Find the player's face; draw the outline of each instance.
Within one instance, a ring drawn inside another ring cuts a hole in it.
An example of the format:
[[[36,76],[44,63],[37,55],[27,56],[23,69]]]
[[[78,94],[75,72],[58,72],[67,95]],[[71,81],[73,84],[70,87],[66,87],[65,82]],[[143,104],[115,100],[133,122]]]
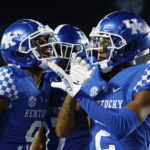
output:
[[[100,45],[100,49],[98,51],[98,60],[99,58],[101,62],[102,61],[106,59],[107,57],[108,52],[108,48],[110,45],[110,40],[107,38],[103,38],[102,40],[101,38]]]
[[[97,60],[102,61],[106,59],[108,54],[108,51],[110,47],[111,41],[110,43],[110,38],[104,37],[95,37],[91,39],[90,47],[89,51],[91,49],[90,53],[89,54],[89,55],[94,56]]]

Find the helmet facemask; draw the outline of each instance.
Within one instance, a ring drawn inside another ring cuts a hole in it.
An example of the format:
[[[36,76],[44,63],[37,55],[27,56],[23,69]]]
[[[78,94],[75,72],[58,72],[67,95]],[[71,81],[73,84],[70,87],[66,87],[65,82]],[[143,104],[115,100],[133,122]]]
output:
[[[57,53],[54,46],[57,41],[54,35],[52,30],[47,26],[43,26],[45,27],[41,28],[37,31],[31,34],[23,40],[21,42],[19,46],[19,53],[25,54],[28,55],[30,61],[32,59],[36,59],[37,64],[40,68],[45,69],[47,69],[47,62],[49,61],[53,61],[55,62],[58,57]],[[44,57],[43,54],[42,50],[48,48],[50,52],[49,57]],[[45,39],[43,40],[39,40],[40,38]],[[31,63],[29,60],[29,65]]]
[[[110,44],[107,48],[102,48],[102,50],[107,49],[107,58],[104,60],[96,60],[95,62],[100,65],[100,67],[102,70],[102,72],[109,72],[114,66],[118,66],[122,64],[131,64],[130,62],[134,60],[138,57],[145,55],[150,47],[150,31],[149,27],[145,21],[141,18],[130,12],[126,11],[116,11],[109,14],[102,19],[101,19],[96,28],[93,28],[93,29],[90,35],[91,39],[91,43],[89,48],[86,53],[91,55],[89,51],[89,50],[94,51],[92,50],[97,50],[97,51],[103,46],[101,45],[95,47],[95,41],[92,39],[100,36],[99,43],[101,43],[101,38],[109,38]]]
[[[71,71],[70,70],[70,65],[72,53],[75,52],[76,54],[77,55],[83,52],[84,48],[83,48],[82,44],[72,44],[64,42],[56,42],[55,45],[55,49],[58,57],[62,59],[59,61],[59,65],[62,67],[64,67],[64,70],[67,72]]]
[[[127,44],[126,40],[122,37],[119,35],[107,32],[101,32],[96,28],[94,28],[91,33],[90,35],[91,39],[89,46],[89,47],[86,51],[87,57],[90,57],[93,65],[98,64],[99,64],[102,71],[104,73],[110,72],[114,66],[118,65],[118,63],[116,63],[115,56],[116,58],[118,54],[120,55],[122,54],[121,51]]]

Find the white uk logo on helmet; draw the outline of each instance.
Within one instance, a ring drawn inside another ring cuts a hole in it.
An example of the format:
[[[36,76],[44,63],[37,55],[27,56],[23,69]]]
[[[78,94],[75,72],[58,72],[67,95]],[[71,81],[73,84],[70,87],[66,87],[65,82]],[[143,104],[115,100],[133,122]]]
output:
[[[140,33],[144,32],[142,28],[141,29],[142,23],[138,22],[138,20],[136,19],[132,19],[130,20],[124,20],[123,22],[125,23],[126,27],[131,29],[132,31],[132,35],[139,33],[138,32],[139,30]]]
[[[15,36],[15,34],[13,34],[10,32],[8,32],[8,33],[4,35],[3,39],[5,44],[5,49],[10,48],[8,47],[16,45],[16,42],[12,41],[12,40]]]

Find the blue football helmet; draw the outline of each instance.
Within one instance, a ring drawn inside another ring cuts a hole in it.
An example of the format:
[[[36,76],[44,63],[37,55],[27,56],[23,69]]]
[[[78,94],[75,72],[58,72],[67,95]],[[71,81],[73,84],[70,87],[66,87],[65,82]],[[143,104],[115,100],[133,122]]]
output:
[[[110,72],[114,66],[117,66],[121,64],[126,63],[136,58],[144,55],[148,53],[149,52],[150,44],[150,29],[146,22],[141,18],[132,13],[131,13],[127,11],[117,11],[111,13],[105,17],[98,23],[97,27],[93,28],[91,33],[90,34],[91,41],[90,42],[89,47],[87,50],[87,55],[90,56],[96,57],[96,61],[95,63],[92,59],[93,64],[99,64],[102,71],[104,73]],[[103,59],[102,60],[99,51],[103,49],[103,52],[107,52],[107,58]]]
[[[42,48],[43,47],[48,46],[51,48],[52,52],[54,47],[52,43],[54,42],[55,44],[56,40],[53,31],[48,25],[44,26],[39,22],[34,20],[28,19],[22,19],[24,20],[19,20],[9,26],[4,33],[2,37],[1,46],[1,53],[3,58],[7,64],[14,64],[19,66],[22,68],[32,68],[38,66],[44,69],[48,68],[47,67],[47,62],[48,60],[52,60],[54,59],[52,54],[50,58],[44,58],[41,56],[39,52]],[[46,43],[37,43],[35,39],[43,35],[46,40]]]
[[[76,54],[76,56],[83,57],[81,56],[86,56],[85,50],[89,47],[88,46],[89,42],[88,39],[81,29],[78,28],[78,27],[68,24],[63,24],[58,26],[57,26],[54,31],[55,36],[59,42],[57,42],[58,46],[57,48],[56,46],[57,55],[64,59],[68,59],[68,63],[69,62],[65,68],[65,71],[69,71],[69,66],[71,57],[73,52],[77,53]]]

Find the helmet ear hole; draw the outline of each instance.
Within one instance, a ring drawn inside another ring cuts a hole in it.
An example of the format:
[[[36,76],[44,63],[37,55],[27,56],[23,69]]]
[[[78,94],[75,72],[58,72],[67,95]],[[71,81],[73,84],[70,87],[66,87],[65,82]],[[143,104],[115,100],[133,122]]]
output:
[[[131,49],[133,44],[131,42],[127,44],[123,49],[123,50],[127,51]]]
[[[16,52],[16,55],[20,57],[25,57],[25,54],[18,52]]]
[[[123,50],[127,51],[132,49],[130,48],[134,48],[135,49],[137,45],[137,41],[135,39],[134,41],[127,44],[123,49]]]

